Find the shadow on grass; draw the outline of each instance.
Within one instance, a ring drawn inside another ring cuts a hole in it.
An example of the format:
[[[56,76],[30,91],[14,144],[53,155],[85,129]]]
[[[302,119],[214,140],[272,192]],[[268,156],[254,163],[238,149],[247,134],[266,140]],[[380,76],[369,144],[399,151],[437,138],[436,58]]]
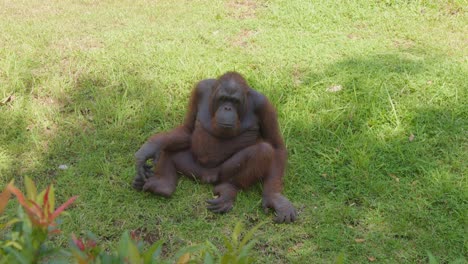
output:
[[[454,86],[464,83],[447,83],[447,79],[464,74],[461,69],[437,77],[439,60],[425,61],[409,54],[398,53],[348,59],[329,66],[322,71],[310,72],[306,67],[300,86],[287,85],[282,89],[265,93],[276,103],[280,113],[290,155],[285,191],[301,212],[299,222],[290,228],[292,235],[285,235],[274,242],[262,240],[256,250],[285,262],[328,258],[344,249],[352,261],[363,262],[369,256],[401,262],[417,262],[426,258],[425,250],[430,250],[437,256],[445,256],[445,261],[463,253],[463,214],[467,199],[462,176],[466,169],[466,107],[451,95]],[[167,239],[170,251],[186,244],[185,236],[178,233],[174,225],[182,231],[193,229],[191,219],[202,217],[203,223],[194,222],[211,237],[212,223],[218,230],[224,218],[207,213],[201,196],[192,191],[201,187],[190,182],[171,199],[162,201],[152,195],[136,193],[130,186],[134,174],[133,154],[151,133],[172,128],[182,120],[185,111],[186,99],[174,106],[162,98],[158,84],[121,69],[115,69],[121,75],[113,77],[114,72],[82,75],[63,101],[57,119],[58,130],[41,162],[42,166],[31,176],[56,181],[59,201],[74,195],[80,195],[64,233],[83,229],[83,225],[108,242],[117,241],[123,229],[146,226],[145,233],[153,240],[163,237]],[[24,116],[18,115],[7,120],[13,129],[2,133],[2,140],[17,142],[26,149],[31,140],[22,128],[28,127]],[[291,242],[308,248],[297,255],[289,254]],[[343,89],[337,92],[326,92],[331,85],[341,85]],[[246,196],[254,205],[259,195]],[[70,169],[62,171],[57,168],[63,163]],[[282,106],[296,101],[297,108]],[[367,243],[356,243],[355,238],[364,238]],[[162,226],[173,228],[163,232]]]
[[[0,145],[0,183],[5,184],[12,178],[7,178],[7,175],[15,177],[26,171],[23,162],[27,163],[31,152],[31,146],[35,143],[30,131],[32,128],[30,125],[31,113],[26,111],[17,111],[16,109],[22,110],[27,103],[21,95],[26,94],[33,94],[33,88],[35,84],[35,80],[33,72],[39,63],[28,58],[24,58],[13,52],[3,59],[7,62],[10,60],[15,62],[9,65],[5,65],[2,72],[5,82],[0,82],[0,141],[2,145]]]
[[[289,175],[290,183],[286,183],[293,199],[304,203],[302,219],[312,226],[308,231],[318,251],[340,252],[343,247],[350,254],[358,248],[360,252],[382,259],[408,262],[421,261],[427,258],[425,250],[429,250],[446,261],[464,255],[464,213],[467,207],[466,179],[467,141],[467,110],[461,98],[463,83],[450,82],[451,77],[455,79],[464,73],[462,69],[445,73],[448,77],[436,76],[442,61],[435,59],[428,61],[399,53],[348,59],[329,66],[323,71],[310,74],[305,73],[300,86],[286,86],[290,91],[286,96],[283,90],[280,96],[273,91],[270,96],[274,98],[281,98],[280,104],[285,105],[301,96],[311,98],[304,108],[292,110],[306,112],[292,120],[285,114],[284,118],[289,125],[287,142],[290,153]],[[342,91],[331,92],[326,89],[334,85],[341,85]],[[352,256],[353,260],[368,261],[364,256]],[[355,242],[355,238],[363,238],[367,243],[360,244]],[[315,228],[333,226],[332,230]]]
[[[6,177],[6,175],[13,175],[13,177],[19,174],[22,170],[21,166],[16,159],[21,157],[17,157],[12,154],[17,151],[26,152],[28,149],[27,145],[32,143],[27,130],[28,125],[26,120],[26,116],[20,113],[17,113],[11,110],[8,105],[0,106],[0,142],[4,142],[0,147],[0,170],[2,186],[12,179]]]
[[[74,84],[70,92],[60,99],[61,103],[56,118],[57,131],[48,144],[48,149],[40,159],[40,167],[34,168],[31,176],[45,185],[53,182],[57,190],[57,200],[63,200],[74,195],[79,195],[79,199],[73,205],[70,211],[71,217],[67,219],[67,225],[62,227],[65,234],[89,230],[98,235],[105,245],[117,241],[125,229],[145,226],[149,222],[156,224],[162,220],[158,217],[159,209],[149,213],[142,210],[155,202],[155,196],[138,193],[131,188],[131,182],[134,176],[133,154],[150,134],[163,129],[168,125],[164,118],[179,113],[166,113],[163,100],[157,99],[160,87],[155,83],[126,72],[121,72],[116,80],[112,80],[112,75],[98,74],[81,75]],[[149,227],[145,236],[154,240],[160,236],[160,226]],[[124,216],[130,214],[135,221],[129,224]],[[64,236],[55,242],[66,244],[68,238]],[[60,170],[59,165],[66,165],[68,169]]]

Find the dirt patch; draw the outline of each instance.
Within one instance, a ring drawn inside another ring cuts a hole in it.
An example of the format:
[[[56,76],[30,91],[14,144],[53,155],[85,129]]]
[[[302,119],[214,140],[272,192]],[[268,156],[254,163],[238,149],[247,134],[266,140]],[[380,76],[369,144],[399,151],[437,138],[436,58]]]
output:
[[[53,5],[40,3],[40,2],[36,3],[32,3],[20,1],[3,1],[0,5],[0,15],[5,17],[9,17],[20,18],[24,20],[28,20],[40,18],[49,18],[53,16],[59,15],[63,10]]]
[[[299,65],[294,65],[292,69],[292,80],[295,87],[299,86],[303,84],[306,77],[306,73],[308,72],[308,68],[307,67],[303,67]]]
[[[366,23],[360,22],[355,24],[355,28],[359,29],[360,30],[367,29],[368,27],[368,25]]]
[[[465,15],[466,11],[466,9],[462,6],[458,4],[449,2],[450,3],[447,3],[443,9],[444,12],[448,15],[454,16],[461,15]]]
[[[59,101],[59,100],[52,98],[54,97],[48,96],[34,96],[34,101],[39,105],[48,108],[54,107],[52,108],[58,108],[62,107],[62,106]]]
[[[394,40],[393,43],[395,47],[403,49],[409,49],[415,46],[414,42],[410,40]]]
[[[139,228],[132,231],[132,236],[133,236],[137,239],[145,241],[146,243],[150,245],[160,240],[161,238],[159,231],[155,230],[150,231],[143,227],[144,228]]]
[[[353,40],[361,39],[360,35],[356,33],[351,33],[347,35],[347,38]]]
[[[258,32],[254,30],[242,30],[240,33],[233,37],[230,41],[231,44],[236,47],[245,48],[251,45],[251,38],[255,36]]]
[[[260,2],[252,0],[231,0],[226,3],[226,7],[227,7],[229,16],[233,17],[237,19],[245,19],[254,18],[256,17],[256,13],[258,10],[262,5]]]

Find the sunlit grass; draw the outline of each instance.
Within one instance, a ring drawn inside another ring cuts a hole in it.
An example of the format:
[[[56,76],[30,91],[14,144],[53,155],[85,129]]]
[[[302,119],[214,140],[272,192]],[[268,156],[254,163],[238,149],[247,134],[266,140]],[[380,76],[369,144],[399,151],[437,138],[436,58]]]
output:
[[[62,202],[73,195],[80,195],[64,224],[64,233],[90,229],[106,243],[117,242],[123,230],[142,228],[151,238],[166,240],[165,252],[175,252],[182,247],[211,239],[220,246],[219,233],[228,234],[238,219],[253,224],[273,218],[262,213],[260,188],[241,193],[232,212],[225,215],[214,215],[206,210],[204,201],[211,196],[211,187],[182,178],[173,199],[165,199],[133,191],[130,184],[134,175],[133,154],[151,134],[170,129],[182,121],[191,87],[200,79],[215,77],[229,70],[240,71],[253,87],[268,96],[277,108],[289,154],[288,169],[285,179],[285,193],[298,208],[299,221],[291,225],[265,224],[257,234],[259,242],[254,250],[259,263],[279,262],[320,263],[334,261],[342,251],[350,263],[366,262],[371,256],[380,262],[413,263],[427,260],[426,249],[443,262],[467,256],[465,232],[467,220],[467,96],[466,1],[243,1],[1,1],[0,9],[0,183],[29,176],[43,187],[54,181],[57,188],[57,199]],[[339,91],[331,92],[329,87],[340,87]],[[60,170],[59,165],[68,165],[68,170]],[[65,237],[54,243],[66,243]]]

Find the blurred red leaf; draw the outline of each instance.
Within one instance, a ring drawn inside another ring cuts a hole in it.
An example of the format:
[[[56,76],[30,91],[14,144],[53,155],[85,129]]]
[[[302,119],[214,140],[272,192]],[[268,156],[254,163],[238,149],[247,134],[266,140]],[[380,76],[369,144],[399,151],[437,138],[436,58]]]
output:
[[[4,211],[8,203],[9,199],[11,195],[11,193],[9,189],[8,188],[9,185],[13,183],[10,183],[3,191],[0,195],[0,214]]]
[[[72,233],[72,238],[73,242],[79,249],[79,250],[83,251],[85,250],[85,246],[82,240],[77,238],[74,233],[73,235]]]
[[[53,220],[63,211],[72,203],[78,198],[78,196],[74,196],[71,198],[54,211],[54,213],[50,216],[51,222]]]
[[[42,225],[39,220],[41,217],[41,213],[40,208],[38,211],[38,205],[32,203],[27,200],[21,191],[12,185],[10,185],[6,188],[8,188],[11,193],[12,193],[17,197],[18,201],[22,206],[25,210],[33,224],[40,226]]]
[[[7,186],[9,192],[13,193],[17,197],[18,201],[24,209],[34,225],[39,226],[43,228],[56,225],[54,221],[68,206],[76,200],[77,196],[72,197],[53,212],[51,206],[54,203],[48,199],[53,199],[53,190],[50,185],[46,190],[44,194],[41,199],[37,199],[36,201],[29,199],[27,199],[21,191],[12,185]],[[36,203],[39,202],[40,204]]]

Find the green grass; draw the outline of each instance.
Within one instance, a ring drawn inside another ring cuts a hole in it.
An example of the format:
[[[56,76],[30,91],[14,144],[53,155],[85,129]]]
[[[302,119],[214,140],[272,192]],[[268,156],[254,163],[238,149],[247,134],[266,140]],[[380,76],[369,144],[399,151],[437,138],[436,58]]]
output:
[[[427,250],[443,262],[467,257],[468,195],[467,169],[468,151],[468,126],[467,1],[391,1],[278,1],[229,0],[225,1],[0,1],[0,99],[6,102],[0,106],[0,182],[2,186],[14,177],[18,183],[25,174],[43,186],[55,182],[59,203],[75,194],[80,196],[62,225],[65,234],[89,230],[98,235],[106,246],[115,243],[124,230],[141,229],[147,241],[166,240],[165,255],[171,255],[182,247],[210,239],[216,245],[221,245],[220,234],[227,234],[239,219],[250,227],[263,220],[271,220],[256,233],[259,240],[253,251],[258,263],[326,263],[334,261],[342,252],[349,263],[367,262],[371,256],[379,263],[415,263],[428,261]],[[280,124],[289,152],[288,169],[285,179],[285,193],[299,210],[299,221],[290,225],[274,225],[271,214],[262,213],[260,187],[241,193],[232,212],[216,216],[205,208],[205,200],[211,197],[211,187],[183,178],[171,200],[133,191],[130,184],[134,176],[133,154],[151,134],[170,129],[182,122],[189,93],[194,83],[203,78],[215,77],[229,70],[240,71],[252,86],[269,97],[278,110]],[[328,92],[327,88],[341,84],[342,91]],[[66,244],[66,237],[57,237],[54,243]],[[69,165],[69,170],[57,169],[62,164]]]

